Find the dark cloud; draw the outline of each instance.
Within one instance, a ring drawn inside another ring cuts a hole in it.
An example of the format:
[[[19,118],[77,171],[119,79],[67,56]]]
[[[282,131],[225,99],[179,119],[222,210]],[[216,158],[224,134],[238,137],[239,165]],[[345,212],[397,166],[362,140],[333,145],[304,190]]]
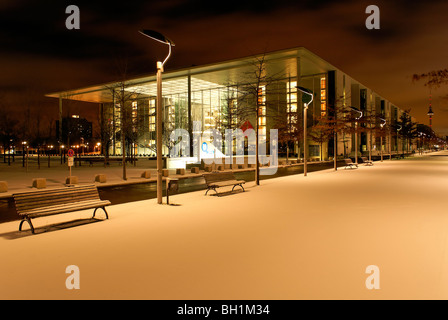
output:
[[[174,39],[176,46],[166,70],[238,58],[265,51],[271,51],[299,46],[304,46],[403,108],[410,106],[422,122],[426,119],[426,90],[409,80],[410,75],[447,67],[444,54],[448,49],[447,41],[448,23],[445,14],[448,4],[444,1],[368,1],[348,0],[344,1],[286,0],[282,1],[254,0],[230,0],[222,2],[199,0],[101,1],[50,1],[2,0],[0,4],[0,92],[15,94],[28,86],[37,87],[41,94],[117,80],[126,63],[129,76],[155,72],[155,61],[166,54],[166,47],[152,42],[138,34],[139,29],[155,29]],[[381,30],[367,30],[365,26],[365,8],[372,3],[378,5],[381,13]],[[75,3],[81,10],[81,30],[69,30],[65,29],[66,7]],[[434,116],[434,124],[441,120]]]

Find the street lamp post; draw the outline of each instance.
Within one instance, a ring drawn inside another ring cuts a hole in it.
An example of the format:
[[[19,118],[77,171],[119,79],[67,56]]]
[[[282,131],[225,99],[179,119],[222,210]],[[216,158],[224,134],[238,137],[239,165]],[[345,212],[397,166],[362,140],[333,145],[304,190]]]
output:
[[[157,200],[158,204],[162,204],[163,191],[162,186],[162,169],[163,165],[162,160],[162,74],[164,65],[170,56],[171,54],[171,47],[175,45],[172,41],[163,35],[155,31],[149,30],[141,30],[140,33],[152,39],[165,44],[169,46],[169,52],[167,56],[163,62],[157,61],[157,92],[156,115],[156,145],[157,173]]]
[[[402,128],[403,127],[399,124],[397,124],[400,128],[397,129],[397,155],[398,153],[398,140],[399,132]],[[402,147],[402,153],[404,157],[404,150]]]
[[[66,156],[65,152],[64,148],[65,150],[65,145],[61,145],[61,164],[66,162]]]
[[[380,137],[380,141],[381,157],[381,162],[383,162],[383,135],[382,137],[383,132],[382,131]],[[386,124],[386,120],[382,118],[379,119],[384,122],[381,124],[380,125],[380,126],[382,130],[385,124]]]
[[[310,97],[310,101],[308,102],[304,102],[304,117],[303,121],[304,125],[303,129],[304,135],[304,176],[307,176],[307,110],[309,105],[313,100],[313,92],[303,87],[297,86],[296,88],[302,92]]]
[[[22,143],[22,167],[25,167],[25,148],[27,143],[28,142],[24,141]]]
[[[358,120],[362,117],[363,113],[363,112],[358,110],[355,108],[351,107],[351,109],[361,114],[360,115],[360,116],[356,118],[355,127],[355,162],[357,166],[358,164]]]

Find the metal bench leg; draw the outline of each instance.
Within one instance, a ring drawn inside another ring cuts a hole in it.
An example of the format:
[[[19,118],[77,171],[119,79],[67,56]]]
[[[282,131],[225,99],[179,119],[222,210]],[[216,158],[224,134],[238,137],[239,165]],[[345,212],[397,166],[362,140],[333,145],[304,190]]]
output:
[[[243,184],[238,184],[233,186],[232,191],[233,191],[236,186],[240,186],[242,189],[244,193],[245,191],[242,185]]]
[[[209,191],[211,190],[215,191],[216,194],[218,194],[218,191],[217,193],[216,188],[210,187],[209,186],[205,194],[206,196],[208,192]]]
[[[212,190],[215,191],[216,194],[218,194],[217,190],[216,192],[216,188],[213,188],[209,187],[206,192],[205,195],[207,195],[208,191]]]
[[[34,234],[35,233],[34,228],[31,222],[31,219],[27,217],[23,219],[22,220],[19,225],[19,231],[22,231],[22,226],[25,221],[28,222],[29,225],[31,229],[31,232]]]
[[[106,219],[109,219],[108,214],[105,208],[106,207],[97,207],[99,208],[95,208],[92,218],[92,220],[95,216],[96,211],[101,208],[105,213],[106,217]]]
[[[107,219],[109,219],[108,214],[105,208],[106,207],[102,207],[103,211],[105,212],[106,218]]]

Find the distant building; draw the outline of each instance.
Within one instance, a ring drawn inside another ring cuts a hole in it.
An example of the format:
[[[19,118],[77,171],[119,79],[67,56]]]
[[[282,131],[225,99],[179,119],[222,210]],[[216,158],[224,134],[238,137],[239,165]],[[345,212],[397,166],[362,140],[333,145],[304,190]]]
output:
[[[68,146],[74,144],[78,145],[86,143],[92,139],[92,122],[90,122],[84,118],[80,118],[79,115],[73,115],[70,117],[66,117],[62,118],[62,140],[60,139],[59,134],[59,120],[56,121],[56,134],[57,140],[64,144]]]

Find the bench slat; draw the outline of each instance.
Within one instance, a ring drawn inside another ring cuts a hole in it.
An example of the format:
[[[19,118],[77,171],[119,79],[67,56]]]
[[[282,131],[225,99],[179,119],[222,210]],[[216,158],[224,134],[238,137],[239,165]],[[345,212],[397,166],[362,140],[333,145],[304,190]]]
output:
[[[41,214],[47,212],[63,212],[66,210],[71,210],[75,211],[80,210],[82,210],[77,208],[91,208],[91,206],[94,206],[101,205],[99,206],[111,204],[106,200],[103,201],[87,202],[82,202],[68,206],[67,205],[61,206],[45,207],[47,208],[41,209],[37,209],[26,212],[26,215],[32,215]],[[72,210],[75,209],[77,210]]]
[[[245,181],[241,180],[228,180],[226,181],[217,181],[209,184],[209,186],[220,186],[236,184],[245,183]]]
[[[51,206],[51,205],[68,203],[87,200],[91,200],[100,199],[97,195],[79,195],[81,196],[76,196],[60,198],[52,199],[48,197],[45,198],[45,199],[33,201],[16,201],[16,208],[20,209],[40,207]]]
[[[55,189],[38,192],[32,192],[21,194],[17,194],[13,195],[17,210],[21,211],[29,209],[44,207],[52,205],[88,200],[100,200],[97,188],[94,186],[88,186],[86,187],[73,187],[61,189]]]
[[[88,192],[97,193],[97,189],[94,189],[95,186],[87,188],[81,187],[69,187],[62,189],[54,189],[42,191],[37,191],[24,193],[16,194],[13,196],[17,199],[24,199],[22,200],[37,198],[41,198],[47,196],[67,195],[72,194],[77,194],[85,192]]]
[[[76,204],[73,204],[69,206],[66,205],[62,206],[46,207],[41,210],[37,210],[29,211],[21,215],[25,215],[31,218],[46,216],[77,211],[110,205],[110,201],[106,200],[100,201],[92,201],[80,202]]]
[[[34,229],[31,222],[32,218],[52,215],[95,208],[94,217],[97,208],[103,208],[108,219],[108,214],[104,208],[112,203],[108,200],[101,200],[96,186],[92,185],[87,186],[71,187],[30,192],[18,194],[13,194],[14,201],[16,206],[16,210],[19,215],[23,219],[18,227],[20,231],[24,220],[29,223],[32,231],[34,234]]]
[[[44,206],[22,207],[16,207],[16,208],[19,213],[31,212],[37,210],[46,210],[46,208],[50,208],[59,206],[60,207],[69,206],[72,204],[76,205],[75,204],[91,202],[94,202],[103,201],[99,199],[82,199],[84,200],[79,200],[75,201],[60,203],[48,203]]]

